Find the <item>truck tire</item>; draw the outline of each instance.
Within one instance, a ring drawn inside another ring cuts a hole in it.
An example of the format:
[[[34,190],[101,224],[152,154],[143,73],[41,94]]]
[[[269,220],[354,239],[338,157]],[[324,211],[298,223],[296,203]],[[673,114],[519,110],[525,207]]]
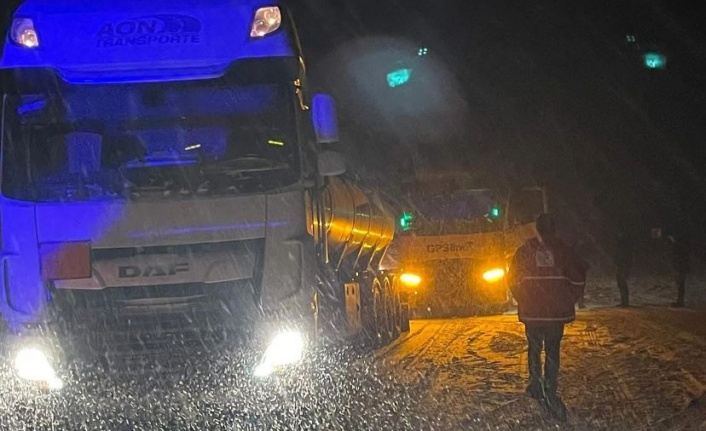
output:
[[[401,304],[401,319],[400,328],[401,332],[409,332],[410,330],[410,309],[408,304]]]
[[[392,286],[391,293],[393,299],[392,302],[392,339],[396,339],[401,334],[402,330],[402,322],[401,303],[399,291],[399,280],[395,277],[392,282]]]
[[[393,338],[396,339],[402,332],[402,313],[400,300],[398,295],[395,295],[395,298],[393,302],[394,311],[393,330]]]
[[[389,303],[387,291],[379,279],[376,278],[373,284],[373,309],[374,313],[376,345],[384,345],[388,343],[390,339],[389,320]]]
[[[385,278],[383,284],[382,296],[384,305],[384,319],[382,319],[383,326],[381,329],[383,341],[387,343],[395,339],[396,338],[397,318],[397,314],[395,304],[395,298],[391,282],[389,278]]]
[[[360,344],[367,346],[375,346],[379,343],[378,334],[376,311],[378,299],[376,299],[376,291],[379,285],[378,279],[368,276],[364,276],[360,278],[361,311],[361,317],[363,325],[363,332],[359,338]],[[379,291],[377,294],[379,296]]]

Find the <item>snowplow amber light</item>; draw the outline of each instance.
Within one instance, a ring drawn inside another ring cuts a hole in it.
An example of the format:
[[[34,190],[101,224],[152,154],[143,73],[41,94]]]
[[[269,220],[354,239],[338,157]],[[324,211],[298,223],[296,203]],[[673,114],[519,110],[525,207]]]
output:
[[[421,283],[422,279],[419,275],[411,273],[403,273],[400,277],[400,282],[404,285],[410,287],[415,287],[419,285]]]
[[[504,278],[505,274],[505,270],[500,268],[495,268],[484,272],[482,276],[484,280],[488,282],[493,283],[497,282]]]
[[[281,12],[278,6],[260,7],[256,12],[252,24],[250,36],[252,38],[258,38],[263,37],[277,30],[281,25]]]

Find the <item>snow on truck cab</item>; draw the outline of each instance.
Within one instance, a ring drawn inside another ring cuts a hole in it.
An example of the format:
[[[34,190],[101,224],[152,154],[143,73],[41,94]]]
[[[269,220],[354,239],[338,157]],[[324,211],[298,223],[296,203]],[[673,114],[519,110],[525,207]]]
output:
[[[79,356],[107,358],[108,369],[133,371],[143,360],[137,350],[179,356],[174,346],[204,346],[224,341],[231,332],[248,333],[259,356],[258,375],[299,360],[307,346],[331,326],[342,327],[347,338],[370,329],[379,338],[405,326],[403,306],[393,292],[394,274],[376,271],[392,236],[394,220],[374,194],[341,177],[346,165],[334,146],[338,139],[334,103],[328,95],[307,95],[304,63],[291,19],[284,8],[265,0],[206,0],[195,6],[191,0],[77,0],[70,2],[27,0],[15,12],[0,61],[2,84],[0,210],[0,315],[7,333],[4,351],[15,357],[18,377],[60,388],[62,366]]]

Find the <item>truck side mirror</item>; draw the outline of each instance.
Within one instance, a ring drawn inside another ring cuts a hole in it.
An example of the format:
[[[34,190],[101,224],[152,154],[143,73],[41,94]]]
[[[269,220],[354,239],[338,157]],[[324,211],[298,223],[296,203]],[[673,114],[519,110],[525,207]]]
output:
[[[344,156],[340,153],[335,151],[324,151],[319,153],[317,162],[319,175],[326,177],[329,176],[337,176],[346,172],[346,164]]]
[[[337,143],[339,140],[339,135],[336,111],[334,98],[327,94],[315,94],[312,100],[312,119],[317,143],[322,144]]]

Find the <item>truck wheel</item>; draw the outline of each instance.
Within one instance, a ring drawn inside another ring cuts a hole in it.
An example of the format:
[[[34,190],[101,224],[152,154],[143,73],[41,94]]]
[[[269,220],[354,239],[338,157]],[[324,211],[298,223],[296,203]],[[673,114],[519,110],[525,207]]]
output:
[[[389,322],[388,301],[387,296],[378,279],[375,279],[373,286],[373,297],[376,341],[380,346],[388,343],[389,339]]]
[[[392,338],[395,339],[399,336],[402,331],[402,324],[401,303],[399,291],[399,282],[396,277],[392,282],[392,287],[391,291],[392,301],[391,305],[392,307],[391,321],[392,331]]]
[[[393,337],[396,339],[402,332],[402,315],[401,302],[399,296],[400,295],[396,295],[393,304],[394,309],[393,332]]]
[[[401,332],[409,332],[410,330],[410,309],[408,304],[401,304],[401,314],[400,318],[401,322],[400,327]]]
[[[397,320],[397,316],[395,304],[395,297],[389,277],[384,280],[383,294],[385,319],[384,320],[384,325],[382,329],[385,340],[388,342],[396,338]]]
[[[377,344],[377,330],[376,307],[375,290],[377,280],[366,276],[360,279],[361,311],[361,316],[363,327],[363,332],[359,340],[362,345]]]

